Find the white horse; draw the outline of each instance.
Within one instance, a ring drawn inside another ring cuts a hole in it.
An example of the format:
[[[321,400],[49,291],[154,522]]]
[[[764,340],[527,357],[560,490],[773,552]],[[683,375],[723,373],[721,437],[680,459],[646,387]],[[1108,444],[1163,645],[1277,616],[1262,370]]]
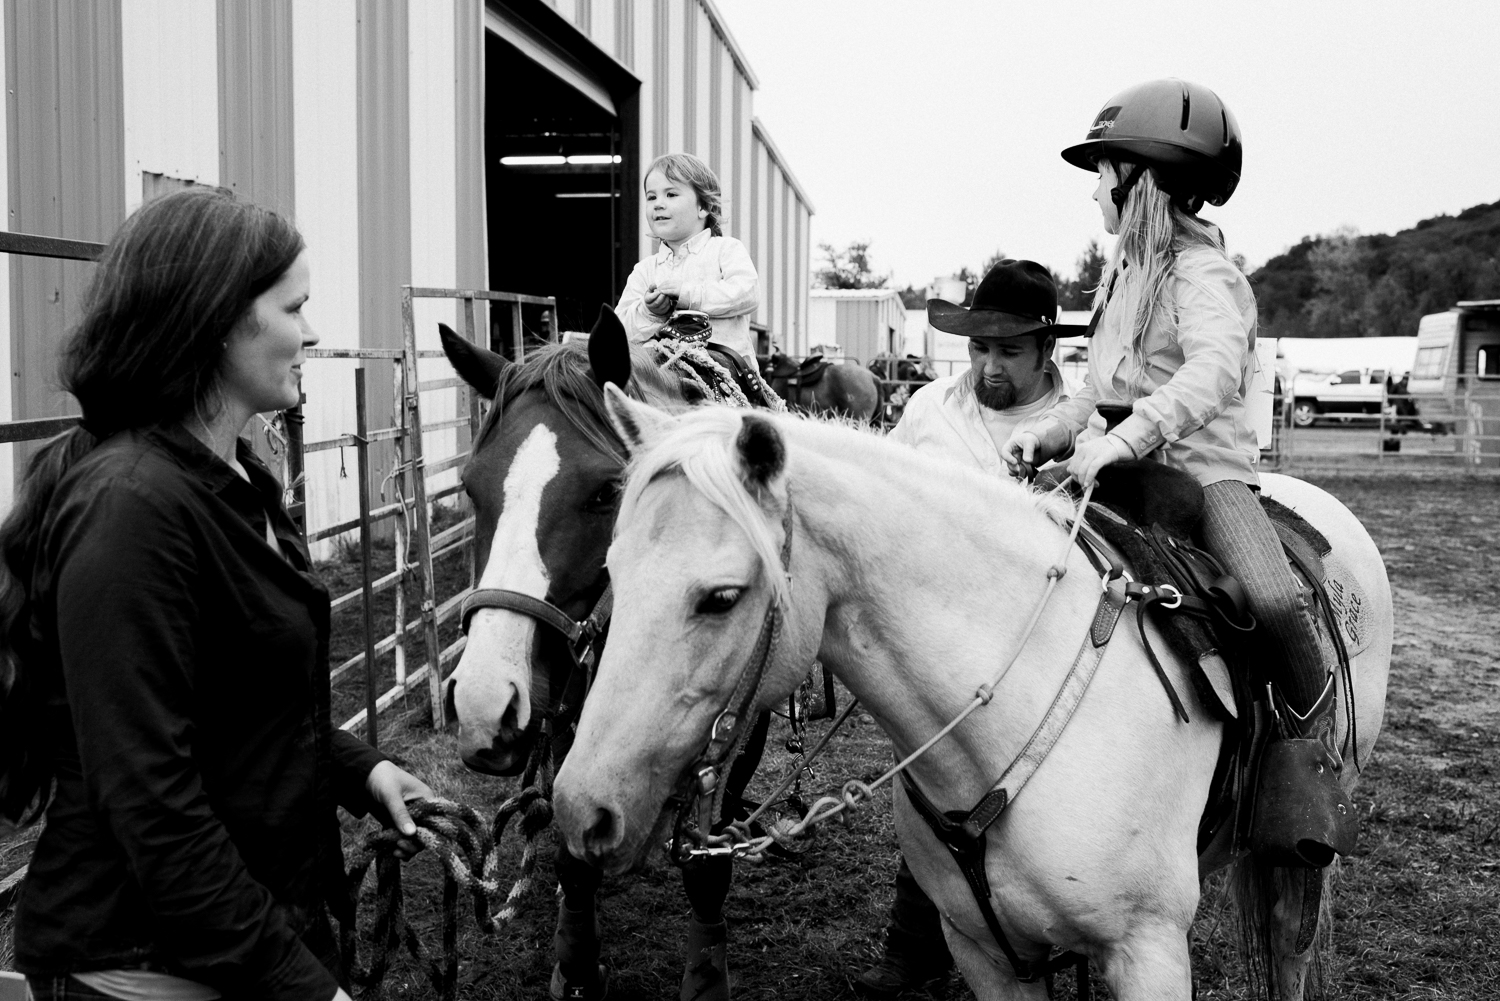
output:
[[[787,696],[816,656],[846,683],[905,756],[950,720],[1007,659],[1016,659],[995,697],[908,769],[918,786],[941,810],[969,809],[986,793],[1041,720],[1088,631],[1100,595],[1100,577],[1076,547],[1030,641],[1018,650],[1018,636],[1068,538],[1043,499],[1026,489],[928,458],[871,434],[816,421],[711,408],[672,418],[611,392],[607,405],[634,455],[608,561],[616,593],[615,624],[570,755],[556,779],[556,815],[572,852],[616,872],[640,862],[662,831],[664,802],[731,696],[772,601],[783,601],[784,630],[760,691],[763,705]],[[1185,671],[1157,636],[1166,666],[1193,719],[1179,722],[1132,629],[1119,628],[1073,718],[1026,788],[987,834],[991,904],[1016,951],[1028,963],[1059,947],[1085,954],[1119,1001],[1187,1000],[1192,992],[1188,936],[1201,891],[1195,840],[1223,730],[1197,703]],[[1291,478],[1266,476],[1265,490],[1309,520],[1331,541],[1330,574],[1362,604],[1346,616],[1357,714],[1358,762],[1366,762],[1380,730],[1392,633],[1391,595],[1379,552],[1353,515],[1329,494]],[[1046,988],[1014,977],[952,857],[911,807],[897,782],[895,827],[916,878],[942,911],[944,932],[961,971],[980,999],[1039,999]],[[1301,920],[1301,871],[1266,880],[1264,946],[1274,957],[1272,982],[1283,998],[1301,998],[1312,949],[1296,952]],[[781,572],[782,521],[790,498],[794,511],[789,575]],[[1356,755],[1346,755],[1345,785],[1357,782]]]

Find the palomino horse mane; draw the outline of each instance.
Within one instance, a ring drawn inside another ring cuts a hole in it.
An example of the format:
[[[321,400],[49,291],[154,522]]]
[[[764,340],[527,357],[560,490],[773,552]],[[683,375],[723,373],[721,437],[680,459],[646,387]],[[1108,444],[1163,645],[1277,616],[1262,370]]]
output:
[[[988,476],[958,464],[936,459],[845,420],[786,414],[747,413],[737,408],[710,406],[696,408],[661,424],[657,433],[632,454],[615,527],[616,536],[631,521],[645,487],[660,476],[677,473],[731,518],[752,543],[780,600],[787,600],[785,577],[779,573],[779,544],[774,535],[781,518],[766,511],[766,500],[781,509],[786,497],[758,497],[759,487],[744,480],[737,443],[748,419],[771,422],[787,441],[833,460],[849,460],[869,468],[876,462],[887,477],[900,479],[903,492],[918,491],[951,497],[981,497],[982,516],[1019,534],[1045,531],[1044,522],[1054,525],[1073,512],[1065,501],[1012,480]]]
[[[586,343],[572,342],[544,346],[520,363],[506,366],[499,375],[493,402],[478,433],[475,448],[476,453],[498,425],[505,410],[522,394],[536,388],[542,389],[550,403],[598,450],[624,461],[625,457],[605,410],[603,394],[592,373]],[[683,394],[674,382],[659,369],[648,350],[631,344],[631,375],[625,391],[631,398],[659,408],[674,410],[683,406]]]

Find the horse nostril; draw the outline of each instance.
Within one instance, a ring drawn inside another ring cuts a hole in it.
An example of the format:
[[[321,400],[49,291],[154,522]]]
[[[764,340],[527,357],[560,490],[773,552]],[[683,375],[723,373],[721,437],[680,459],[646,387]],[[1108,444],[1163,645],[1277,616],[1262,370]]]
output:
[[[450,677],[444,687],[444,697],[443,701],[445,718],[450,721],[454,721],[458,718],[455,701],[456,677]]]
[[[504,740],[517,740],[526,726],[520,720],[521,699],[513,684],[510,688],[510,696],[500,717],[498,732]]]
[[[584,848],[591,854],[602,854],[607,853],[618,847],[621,840],[621,827],[616,814],[612,809],[601,806],[595,809],[593,822],[584,830]]]

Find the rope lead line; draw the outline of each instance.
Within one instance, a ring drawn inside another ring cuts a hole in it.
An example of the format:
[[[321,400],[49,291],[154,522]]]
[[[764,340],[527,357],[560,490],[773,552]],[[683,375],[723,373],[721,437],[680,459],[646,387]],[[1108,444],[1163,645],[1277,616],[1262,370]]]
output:
[[[442,1001],[454,1001],[457,995],[458,954],[457,937],[460,892],[468,893],[478,929],[487,934],[516,917],[520,902],[533,886],[539,836],[550,826],[553,814],[550,799],[552,780],[550,739],[538,739],[518,793],[503,802],[490,826],[469,806],[442,799],[409,801],[408,810],[418,829],[415,838],[438,855],[444,870],[442,960],[432,959],[405,917],[399,849],[407,839],[392,829],[369,833],[347,872],[347,921],[340,919],[343,963],[353,982],[365,988],[377,985],[385,978],[393,949],[401,942]],[[490,913],[491,901],[499,896],[498,847],[507,826],[518,815],[524,843],[519,875],[497,912]],[[372,862],[375,866],[374,921],[367,937],[370,961],[360,965],[357,920],[361,888]]]
[[[837,816],[871,798],[876,790],[904,771],[978,709],[990,703],[995,690],[1005,678],[1030,639],[1058,583],[1066,575],[1066,559],[1076,543],[1096,484],[1091,484],[1083,493],[1066,543],[1057,560],[1048,570],[1045,589],[1026,624],[1014,652],[989,683],[978,688],[972,701],[946,725],[911,753],[869,784],[853,780],[844,783],[839,796],[824,796],[815,801],[801,820],[777,834],[754,836],[749,826],[777,797],[771,796],[746,820],[733,822],[723,835],[704,834],[704,841],[711,847],[703,853],[723,854],[727,851],[737,857],[761,857],[778,839],[792,840],[802,836],[818,824]],[[807,762],[813,759],[856,703],[852,702]]]

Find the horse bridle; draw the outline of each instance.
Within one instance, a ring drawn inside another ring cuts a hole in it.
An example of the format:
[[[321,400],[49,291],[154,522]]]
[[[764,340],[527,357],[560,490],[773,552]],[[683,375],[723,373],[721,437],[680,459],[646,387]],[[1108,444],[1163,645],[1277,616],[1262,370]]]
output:
[[[608,581],[588,615],[583,620],[575,620],[560,608],[550,602],[516,590],[478,587],[463,600],[460,611],[462,632],[467,636],[472,615],[480,609],[508,610],[525,615],[563,636],[573,663],[571,673],[584,672],[581,696],[585,696],[591,686],[598,656],[595,646],[611,619],[613,600],[612,583]]]
[[[774,658],[782,627],[783,608],[774,588],[755,646],[725,707],[715,719],[703,751],[685,770],[674,798],[680,802],[668,854],[679,866],[705,851],[686,847],[689,840],[702,844],[705,836],[711,832],[714,818],[719,815],[727,786],[725,778],[742,750],[752,728],[743,724],[754,716],[766,670]],[[788,483],[783,523],[784,539],[780,552],[780,569],[791,585],[790,564],[794,518],[791,490]],[[695,808],[697,813],[697,830],[689,829],[687,822]]]

